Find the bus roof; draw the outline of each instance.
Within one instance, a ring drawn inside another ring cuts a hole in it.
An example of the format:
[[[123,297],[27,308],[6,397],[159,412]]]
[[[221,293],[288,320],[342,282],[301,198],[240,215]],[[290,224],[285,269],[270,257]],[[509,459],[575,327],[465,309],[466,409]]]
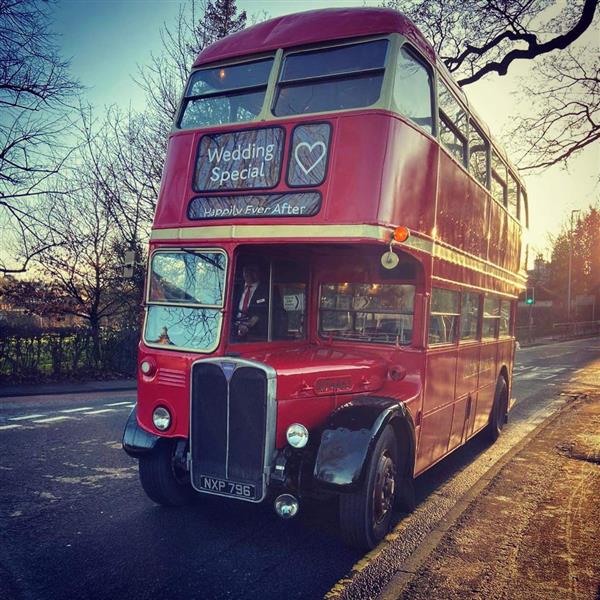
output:
[[[364,36],[394,33],[400,33],[412,42],[431,62],[435,63],[435,51],[414,24],[402,14],[392,9],[382,8],[334,8],[303,12],[281,16],[255,25],[219,40],[202,51],[194,63],[195,67],[240,56],[262,53],[282,48],[287,48],[323,42]]]

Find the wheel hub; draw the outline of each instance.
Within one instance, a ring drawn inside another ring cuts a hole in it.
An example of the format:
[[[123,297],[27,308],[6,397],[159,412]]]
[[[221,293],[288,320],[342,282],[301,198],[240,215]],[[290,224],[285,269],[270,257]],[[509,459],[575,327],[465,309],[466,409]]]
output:
[[[388,514],[392,509],[394,499],[395,487],[396,470],[393,459],[385,452],[380,458],[377,467],[374,489],[373,504],[373,512],[374,520],[376,524],[380,523]]]

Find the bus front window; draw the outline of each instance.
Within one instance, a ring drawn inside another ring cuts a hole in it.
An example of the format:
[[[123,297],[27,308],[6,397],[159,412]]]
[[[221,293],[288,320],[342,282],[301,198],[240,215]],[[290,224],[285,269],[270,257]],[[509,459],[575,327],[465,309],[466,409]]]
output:
[[[254,120],[261,111],[267,86],[268,79],[273,63],[273,58],[199,70],[193,73],[187,87],[183,103],[182,115],[179,124],[180,128],[195,128]]]
[[[334,283],[321,285],[319,315],[319,333],[322,337],[363,342],[396,344],[409,345],[412,337],[415,285],[407,284],[392,284]]]
[[[277,97],[273,111],[276,116],[282,116],[348,109],[371,106],[377,102],[380,96],[388,44],[388,40],[376,40],[368,42],[308,51],[291,53],[286,56],[279,83]]]
[[[226,266],[226,255],[220,251],[156,251],[151,258],[144,340],[147,345],[190,350],[202,352],[211,352],[217,347],[221,328]]]

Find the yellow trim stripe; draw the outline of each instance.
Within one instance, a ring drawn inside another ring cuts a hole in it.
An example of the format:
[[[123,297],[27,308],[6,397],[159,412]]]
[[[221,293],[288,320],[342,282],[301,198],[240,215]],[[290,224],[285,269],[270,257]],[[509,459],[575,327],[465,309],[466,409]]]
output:
[[[188,227],[152,230],[151,241],[194,241],[252,239],[273,239],[277,240],[293,238],[314,239],[341,239],[350,240],[367,239],[380,242],[388,243],[394,228],[376,225],[231,225]],[[442,242],[426,238],[414,233],[399,246],[406,246],[440,259],[524,289],[526,280],[522,275],[513,273],[486,260],[464,252]]]
[[[271,238],[275,239],[288,238],[344,238],[348,239],[359,238],[366,238],[381,241],[388,241],[390,236],[391,228],[372,225],[238,225],[219,225],[217,226],[189,227],[166,229],[157,229],[152,231],[151,240],[199,240],[253,238]]]

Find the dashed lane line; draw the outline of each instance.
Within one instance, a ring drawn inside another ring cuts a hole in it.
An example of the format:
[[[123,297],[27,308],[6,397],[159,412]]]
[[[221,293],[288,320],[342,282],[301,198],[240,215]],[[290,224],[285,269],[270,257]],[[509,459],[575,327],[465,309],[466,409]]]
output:
[[[46,416],[46,414],[32,414],[34,415],[29,415],[17,417],[12,417],[8,419],[11,421],[20,421],[34,419],[41,418]]]
[[[93,410],[94,406],[87,406],[68,409],[56,410],[54,416],[46,414],[39,413],[15,417],[8,417],[7,421],[19,423],[9,423],[0,425],[0,431],[9,430],[30,426],[36,424],[45,424],[75,420],[80,416],[108,414],[117,412],[122,409],[135,407],[135,403],[129,402],[120,402],[101,405],[107,407]]]
[[[43,419],[36,420],[32,421],[37,424],[51,423],[54,422],[72,419],[74,417],[64,416],[57,416],[55,417],[51,417]]]

